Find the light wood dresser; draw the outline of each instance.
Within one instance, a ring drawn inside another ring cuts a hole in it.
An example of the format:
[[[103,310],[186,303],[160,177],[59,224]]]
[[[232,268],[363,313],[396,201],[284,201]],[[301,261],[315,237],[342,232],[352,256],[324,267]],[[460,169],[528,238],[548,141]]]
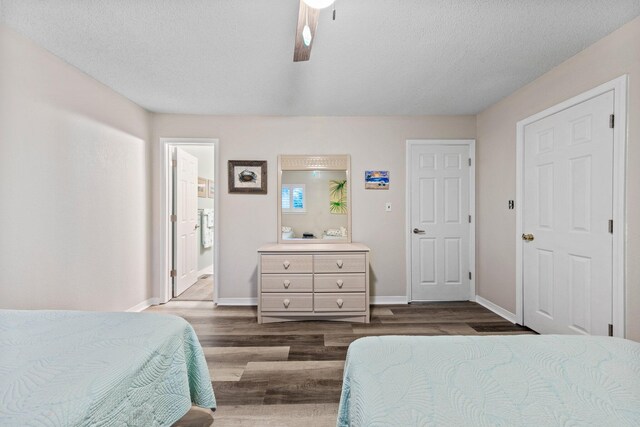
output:
[[[331,320],[351,322],[369,323],[370,318],[369,297],[369,248],[363,244],[353,243],[344,243],[328,244],[274,244],[266,245],[258,249],[258,323],[264,323],[303,320]]]

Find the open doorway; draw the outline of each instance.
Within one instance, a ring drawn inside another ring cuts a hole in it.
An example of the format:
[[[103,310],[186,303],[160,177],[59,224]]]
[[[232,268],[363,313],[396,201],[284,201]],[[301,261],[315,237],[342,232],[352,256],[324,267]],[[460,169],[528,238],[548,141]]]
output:
[[[166,239],[165,253],[169,274],[165,283],[164,302],[171,300],[184,301],[215,301],[217,293],[216,287],[217,231],[216,211],[217,189],[217,178],[216,156],[217,140],[203,139],[162,139],[166,189],[165,193]]]

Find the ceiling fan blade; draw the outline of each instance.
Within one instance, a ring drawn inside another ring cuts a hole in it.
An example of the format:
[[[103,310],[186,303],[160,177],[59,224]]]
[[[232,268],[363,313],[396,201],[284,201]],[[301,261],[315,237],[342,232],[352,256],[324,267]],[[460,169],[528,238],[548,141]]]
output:
[[[294,62],[307,61],[310,59],[311,50],[316,34],[317,24],[320,10],[309,7],[303,0],[300,0],[299,12],[296,33],[294,52]],[[303,32],[305,25],[308,25],[311,33],[311,41],[308,47],[304,42],[303,37]]]

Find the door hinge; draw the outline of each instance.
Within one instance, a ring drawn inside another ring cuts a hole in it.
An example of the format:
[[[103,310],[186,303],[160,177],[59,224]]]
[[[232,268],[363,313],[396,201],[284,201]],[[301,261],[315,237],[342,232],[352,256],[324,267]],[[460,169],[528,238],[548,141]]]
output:
[[[608,229],[610,234],[613,234],[613,221],[611,218],[608,222]]]
[[[177,160],[172,160],[171,163],[172,167],[177,167]]]
[[[468,160],[468,165],[471,166],[472,165],[472,161],[470,157]]]
[[[177,222],[177,215],[173,214],[171,215],[170,216],[170,222]]]
[[[469,280],[473,279],[472,278],[472,274],[473,273],[469,272]]]
[[[613,335],[613,326],[612,324],[608,324],[608,336],[612,337]]]
[[[472,222],[472,218],[470,214],[468,217],[468,222],[471,223]]]
[[[615,115],[613,114],[611,114],[609,120],[609,128],[614,128],[615,124]]]
[[[175,269],[171,269],[173,270],[170,270],[170,277],[174,278],[175,277],[177,276],[177,271]]]

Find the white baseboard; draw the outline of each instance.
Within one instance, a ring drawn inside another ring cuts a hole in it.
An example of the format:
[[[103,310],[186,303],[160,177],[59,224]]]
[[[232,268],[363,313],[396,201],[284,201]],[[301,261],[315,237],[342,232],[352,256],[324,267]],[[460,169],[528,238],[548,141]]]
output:
[[[250,298],[218,298],[217,305],[226,306],[257,306],[257,299],[255,296]]]
[[[198,272],[198,277],[200,277],[203,275],[208,274],[212,275],[213,273],[213,263],[212,265],[204,268]]]
[[[159,299],[157,298],[150,298],[126,310],[126,312],[140,312],[153,305],[158,305],[159,303]]]
[[[370,299],[370,305],[381,305],[402,304],[408,304],[407,296],[371,296]]]
[[[478,304],[479,304],[490,310],[495,313],[512,323],[516,323],[516,315],[503,308],[477,295],[475,299]]]

